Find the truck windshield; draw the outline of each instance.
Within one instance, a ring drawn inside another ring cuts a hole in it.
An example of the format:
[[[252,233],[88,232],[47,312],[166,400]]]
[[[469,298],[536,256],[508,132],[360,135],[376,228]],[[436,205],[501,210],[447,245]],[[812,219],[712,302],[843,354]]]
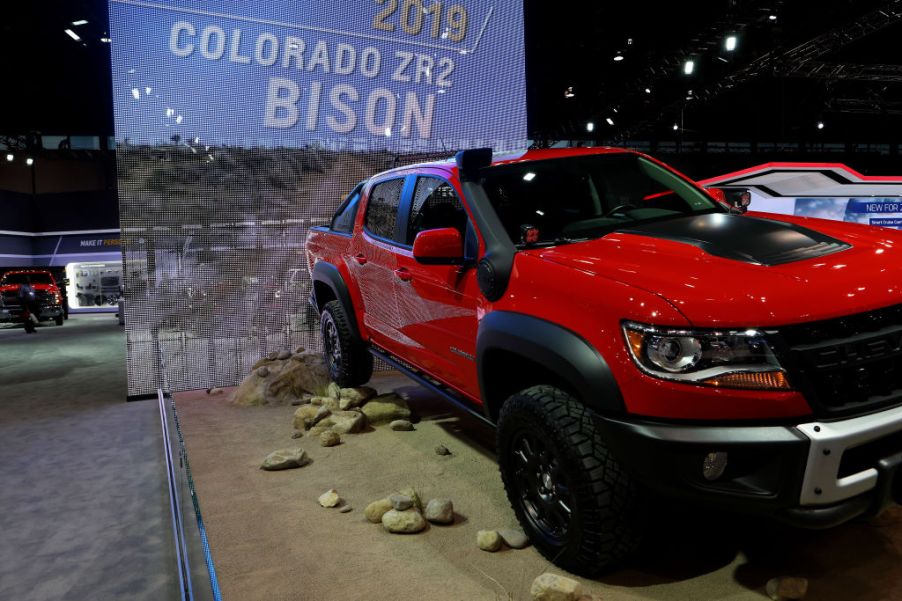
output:
[[[728,210],[690,183],[651,161],[633,154],[622,153],[545,160],[510,164],[485,169],[483,186],[495,210],[513,242],[517,245],[526,226],[538,231],[537,243],[549,243],[600,236],[612,231],[633,225],[693,214],[723,212]]]
[[[51,284],[52,282],[49,274],[43,273],[10,273],[4,275],[0,281],[0,285],[21,284]]]

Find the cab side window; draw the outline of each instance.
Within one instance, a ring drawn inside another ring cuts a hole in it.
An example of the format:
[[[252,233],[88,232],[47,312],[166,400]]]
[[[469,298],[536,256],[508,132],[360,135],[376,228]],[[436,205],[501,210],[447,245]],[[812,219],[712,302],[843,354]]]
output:
[[[396,231],[400,201],[404,183],[404,178],[398,178],[379,183],[373,187],[370,193],[365,216],[365,226],[368,232],[378,237],[389,240],[394,240]]]
[[[465,210],[453,187],[445,181],[439,178],[420,176],[417,181],[413,197],[408,227],[406,244],[412,245],[417,234],[422,231],[441,228],[453,228],[458,230],[463,238],[467,238],[467,228],[468,218]]]
[[[361,189],[358,188],[343,202],[334,216],[331,223],[330,229],[336,232],[343,233],[351,233],[353,228],[358,209],[361,196]]]

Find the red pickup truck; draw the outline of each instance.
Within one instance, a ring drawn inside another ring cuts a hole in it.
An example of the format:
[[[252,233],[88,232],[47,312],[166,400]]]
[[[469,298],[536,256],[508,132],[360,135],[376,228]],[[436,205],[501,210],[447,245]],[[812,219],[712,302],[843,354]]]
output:
[[[50,271],[40,269],[10,270],[0,278],[0,322],[23,322],[27,332],[34,332],[35,324],[40,321],[54,320],[57,325],[63,325],[65,316],[64,300],[61,291]],[[23,306],[23,299],[20,290],[23,285],[30,287],[29,301],[27,306]]]
[[[654,158],[619,148],[535,150],[499,157],[486,148],[462,151],[451,161],[416,165],[383,172],[356,186],[328,226],[310,228],[306,253],[313,282],[312,304],[320,314],[324,349],[334,379],[343,386],[361,385],[371,377],[374,355],[497,426],[497,452],[503,481],[516,515],[538,549],[561,567],[589,575],[631,554],[642,538],[643,511],[656,500],[674,497],[735,511],[767,514],[799,526],[821,528],[877,513],[902,498],[902,236],[897,231],[823,220],[746,212],[741,203],[727,204]]]

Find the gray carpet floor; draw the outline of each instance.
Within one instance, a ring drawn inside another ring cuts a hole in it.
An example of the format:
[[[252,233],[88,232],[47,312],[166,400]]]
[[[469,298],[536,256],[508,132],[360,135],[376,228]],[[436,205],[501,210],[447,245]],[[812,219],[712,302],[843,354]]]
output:
[[[111,314],[97,315],[74,315],[61,327],[46,325],[30,336],[19,327],[0,326],[0,600],[165,600],[179,598],[157,401],[126,402],[125,351],[124,331]]]

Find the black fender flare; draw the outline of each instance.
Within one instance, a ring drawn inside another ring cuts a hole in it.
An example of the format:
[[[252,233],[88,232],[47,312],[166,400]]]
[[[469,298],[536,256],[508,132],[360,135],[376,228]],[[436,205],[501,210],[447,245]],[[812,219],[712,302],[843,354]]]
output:
[[[570,386],[584,404],[600,414],[611,415],[621,414],[625,411],[622,395],[608,364],[597,350],[577,333],[550,321],[524,314],[506,311],[494,311],[487,314],[479,324],[476,349],[479,386],[487,411],[497,410],[505,399],[492,398],[490,379],[494,377],[517,378],[516,374],[495,374],[487,373],[486,355],[494,350],[500,350],[542,365]]]
[[[329,287],[332,291],[335,297],[344,307],[350,319],[350,324],[354,334],[360,338],[360,330],[356,320],[356,316],[349,289],[340,272],[336,266],[330,263],[323,261],[318,261],[314,266],[311,277],[314,284],[313,290],[317,311],[321,312],[324,304],[319,298],[316,298],[316,283],[321,283]]]

